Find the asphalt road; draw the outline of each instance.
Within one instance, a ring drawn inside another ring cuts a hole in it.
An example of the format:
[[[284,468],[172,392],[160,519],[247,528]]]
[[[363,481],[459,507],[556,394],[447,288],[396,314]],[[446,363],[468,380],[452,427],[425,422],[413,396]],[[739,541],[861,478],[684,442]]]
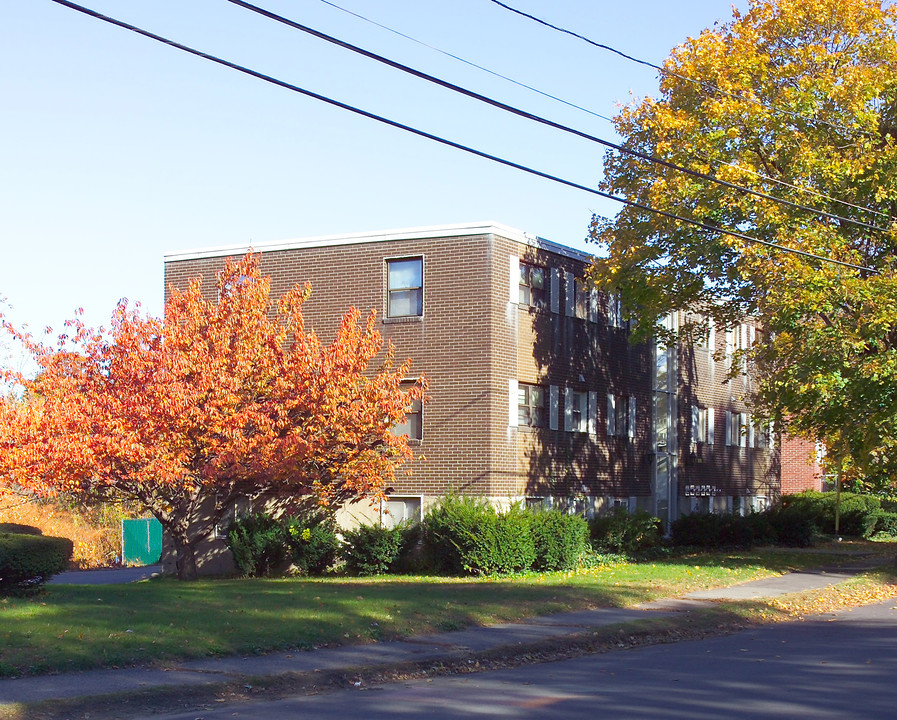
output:
[[[169,720],[220,720],[238,718],[341,720],[358,716],[370,720],[410,718],[445,720],[457,718],[587,720],[664,720],[756,720],[760,718],[812,718],[816,720],[891,720],[897,716],[897,601],[892,600],[847,612],[745,631],[731,636],[634,649],[502,671],[367,687],[315,696],[216,707],[211,710],[164,716]]]

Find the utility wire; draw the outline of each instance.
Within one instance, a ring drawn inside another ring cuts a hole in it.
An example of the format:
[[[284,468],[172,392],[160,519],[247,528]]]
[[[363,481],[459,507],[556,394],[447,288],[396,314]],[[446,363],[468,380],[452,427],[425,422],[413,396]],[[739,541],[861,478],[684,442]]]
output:
[[[657,165],[740,192],[814,214],[818,217],[841,223],[845,223],[877,232],[888,232],[883,228],[858,220],[841,216],[729,182],[708,174],[688,168],[652,155],[647,154],[550,120],[467,89],[369,51],[242,0],[225,0],[228,2],[270,19],[419,78],[515,115],[573,135]]]
[[[672,77],[697,85],[706,92],[711,91],[738,100],[753,102],[776,112],[812,123],[825,125],[841,132],[850,134],[859,131],[821,119],[809,117],[800,113],[782,108],[745,95],[740,93],[733,93],[726,91],[712,83],[688,77],[647,61],[636,58],[608,45],[600,43],[573,31],[555,25],[540,18],[515,8],[499,0],[489,0],[495,4],[511,12],[557,31],[580,39],[591,45],[611,52],[630,61],[652,68],[665,75]],[[863,134],[870,134],[865,131],[859,130]]]
[[[368,23],[436,52],[479,70],[550,99],[591,115],[605,121],[613,123],[611,118],[532,86],[475,63],[464,58],[424,42],[412,36],[408,35],[353,11],[347,9],[327,0],[320,0],[325,4]]]
[[[581,190],[647,212],[652,213],[715,233],[727,235],[746,242],[797,255],[818,262],[828,263],[855,270],[879,274],[877,269],[846,262],[770,242],[739,232],[718,227],[696,220],[658,209],[559,177],[476,149],[418,129],[339,101],[287,82],[190,47],[67,0],[50,0],[55,3],[193,55],[280,87],[320,101],[355,114],[465,152],[563,185]]]
[[[386,25],[327,0],[320,0],[325,4],[377,27],[474,68],[587,114],[613,124],[615,120],[597,112],[539,89],[475,63],[464,58],[429,44]],[[747,168],[735,162],[723,162],[715,161],[698,153],[698,158],[710,164],[716,163],[720,166],[730,167],[752,175],[760,179],[854,209],[876,215],[890,221],[890,216],[880,211],[831,196],[809,187],[789,182],[779,178],[775,178]],[[644,63],[652,67],[656,67],[649,63]],[[618,52],[610,48],[614,52]]]

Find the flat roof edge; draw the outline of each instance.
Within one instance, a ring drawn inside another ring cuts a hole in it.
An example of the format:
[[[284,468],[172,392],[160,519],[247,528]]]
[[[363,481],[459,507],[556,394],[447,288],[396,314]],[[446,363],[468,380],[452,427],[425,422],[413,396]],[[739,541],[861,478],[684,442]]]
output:
[[[168,252],[163,255],[165,263],[226,256],[242,255],[249,251],[270,252],[297,249],[431,238],[450,237],[469,235],[497,235],[529,246],[542,248],[559,254],[587,261],[591,258],[587,253],[532,235],[518,229],[495,222],[481,222],[417,227],[360,233],[318,236],[306,238],[280,240],[254,244],[244,244]]]

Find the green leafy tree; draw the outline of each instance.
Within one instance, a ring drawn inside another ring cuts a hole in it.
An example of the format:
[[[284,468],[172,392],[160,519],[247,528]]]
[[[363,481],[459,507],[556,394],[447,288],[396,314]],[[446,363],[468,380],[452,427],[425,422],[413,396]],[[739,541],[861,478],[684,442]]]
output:
[[[679,329],[687,340],[710,320],[720,329],[752,316],[764,330],[749,350],[760,381],[753,400],[756,408],[793,434],[826,441],[830,456],[855,477],[885,480],[897,471],[897,234],[893,220],[897,204],[897,7],[872,0],[751,0],[748,11],[674,48],[661,76],[659,97],[635,101],[615,119],[625,148],[642,156],[614,150],[606,156],[604,189],[627,199],[716,228],[733,230],[762,241],[752,242],[627,205],[614,220],[593,218],[592,237],[601,246],[591,274],[599,288],[620,293],[635,322],[635,338],[648,337],[666,313],[683,310],[691,319]],[[728,182],[724,185],[645,160],[648,155]],[[845,263],[839,265],[776,249],[773,244]],[[769,195],[789,201],[789,206],[770,199]]]

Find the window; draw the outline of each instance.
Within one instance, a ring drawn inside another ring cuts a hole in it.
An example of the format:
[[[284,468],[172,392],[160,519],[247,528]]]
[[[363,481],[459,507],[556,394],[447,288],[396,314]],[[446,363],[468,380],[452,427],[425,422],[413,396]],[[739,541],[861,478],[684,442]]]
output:
[[[700,496],[696,497],[691,497],[690,510],[691,513],[706,514],[712,512],[711,504],[709,496]]]
[[[546,268],[522,262],[519,265],[519,304],[543,309],[547,306],[548,292],[547,287],[548,273]]]
[[[380,522],[382,527],[394,528],[404,523],[419,523],[421,519],[421,497],[417,496],[409,497],[392,497],[381,502],[380,511]]]
[[[578,391],[568,387],[564,391],[564,429],[568,432],[578,432],[594,434],[596,430],[597,402],[598,394],[594,392]]]
[[[399,259],[387,260],[387,296],[387,318],[423,316],[423,259],[418,257]]]
[[[553,499],[550,497],[526,497],[525,502],[525,507],[529,510],[535,511],[548,510],[552,508],[553,504]]]
[[[568,389],[565,400],[568,406],[566,408],[568,430],[576,432],[588,432],[588,393]]]
[[[220,519],[216,522],[214,530],[214,537],[217,539],[226,539],[232,523],[251,514],[253,508],[251,498],[243,496],[235,499],[232,504],[225,508]],[[219,496],[216,494],[216,505],[219,501]]]
[[[589,319],[590,313],[590,289],[586,284],[585,279],[576,278],[574,283],[575,305],[575,317],[582,319]]]
[[[709,317],[697,320],[700,326],[696,328],[695,342],[697,349],[708,350],[712,353],[715,351],[715,328],[713,319]]]
[[[518,387],[518,425],[532,427],[546,427],[546,399],[545,387],[520,383]]]
[[[420,400],[412,400],[410,407],[407,412],[405,422],[396,424],[391,431],[395,435],[407,435],[409,439],[422,440],[422,404]],[[402,383],[402,389],[407,392],[412,387],[413,383]]]
[[[727,368],[732,369],[733,358],[736,351],[739,334],[737,325],[736,327],[727,329],[725,333],[725,344],[724,349],[726,364]]]
[[[634,438],[635,436],[636,406],[635,397],[617,396],[609,393],[608,398],[607,423],[607,435]]]
[[[628,322],[624,320],[621,301],[619,294],[610,292],[607,296],[607,307],[608,323],[610,327],[617,328],[628,328]]]
[[[739,413],[728,411],[726,413],[726,445],[736,447],[746,447],[748,442],[748,417],[746,413]]]
[[[692,443],[700,443],[713,444],[712,411],[705,407],[696,406],[692,406]]]
[[[592,316],[591,289],[584,278],[577,278],[573,273],[567,272],[566,277],[565,304],[566,302],[565,313],[568,317],[574,317],[586,320],[595,320]]]

